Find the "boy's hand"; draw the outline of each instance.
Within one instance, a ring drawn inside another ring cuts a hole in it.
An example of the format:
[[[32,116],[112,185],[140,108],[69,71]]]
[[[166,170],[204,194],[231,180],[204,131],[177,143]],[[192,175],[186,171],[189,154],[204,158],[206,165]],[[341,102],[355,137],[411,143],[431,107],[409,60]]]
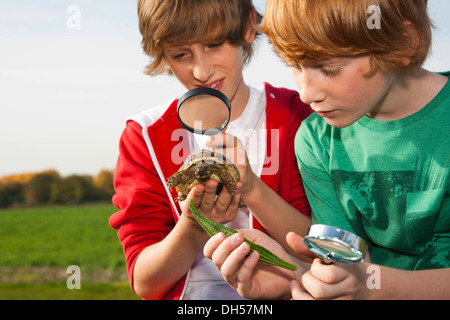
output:
[[[253,185],[253,180],[256,176],[253,172],[247,156],[246,151],[242,143],[239,139],[234,136],[229,134],[220,133],[211,137],[206,144],[208,147],[213,148],[214,151],[222,154],[235,165],[238,170],[240,174],[240,178],[242,185],[242,196],[248,192],[252,189]]]
[[[235,196],[231,195],[226,188],[223,188],[219,195],[216,197],[216,191],[218,186],[218,182],[214,180],[209,180],[205,185],[199,184],[192,188],[184,201],[180,202],[180,207],[184,215],[195,221],[195,220],[189,208],[189,203],[191,199],[198,210],[204,215],[210,219],[222,224],[230,222],[236,217],[240,198],[242,184],[237,182],[236,187]]]
[[[305,293],[299,285],[299,283],[292,283],[291,286],[293,299],[366,299],[369,290],[366,283],[367,279],[366,269],[368,264],[364,263],[355,264],[337,263],[330,265],[323,264],[320,259],[315,259],[311,266],[310,270],[303,275],[301,280],[303,287],[308,293]]]
[[[233,235],[226,239],[224,233],[220,233],[210,239],[206,244],[204,248],[204,255],[211,259],[222,274],[224,278],[241,296],[251,299],[267,299],[290,298],[290,281],[300,276],[304,270],[300,265],[296,272],[263,263],[258,263],[259,259],[259,253],[254,251],[247,257],[250,251],[249,245],[242,240],[244,236],[249,240],[263,246],[285,261],[298,265],[297,261],[290,257],[277,242],[265,234],[257,230],[240,230],[240,233]]]

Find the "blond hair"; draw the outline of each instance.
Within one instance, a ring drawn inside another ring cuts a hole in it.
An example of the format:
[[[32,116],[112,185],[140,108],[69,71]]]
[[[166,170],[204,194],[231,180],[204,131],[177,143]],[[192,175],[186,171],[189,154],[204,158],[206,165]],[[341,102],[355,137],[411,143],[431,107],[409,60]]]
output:
[[[164,44],[192,44],[196,43],[213,44],[228,41],[234,45],[243,47],[245,55],[243,62],[247,63],[250,59],[254,49],[253,44],[248,44],[245,37],[248,30],[252,27],[256,30],[256,24],[261,23],[262,17],[256,10],[251,0],[138,0],[138,9],[139,25],[142,36],[142,47],[145,53],[151,58],[151,62],[146,68],[145,73],[151,75],[161,74],[166,72],[171,74],[164,52]],[[256,19],[251,18],[256,15]]]
[[[266,33],[276,50],[288,64],[296,65],[306,60],[322,60],[342,56],[370,55],[372,59],[372,75],[379,69],[388,71],[399,70],[414,71],[423,65],[430,51],[433,26],[427,12],[427,0],[268,0],[265,15],[265,20],[262,30]],[[368,22],[370,16],[368,9],[374,6],[379,8],[381,24],[379,28],[368,28]],[[405,56],[410,57],[410,63],[405,65]]]

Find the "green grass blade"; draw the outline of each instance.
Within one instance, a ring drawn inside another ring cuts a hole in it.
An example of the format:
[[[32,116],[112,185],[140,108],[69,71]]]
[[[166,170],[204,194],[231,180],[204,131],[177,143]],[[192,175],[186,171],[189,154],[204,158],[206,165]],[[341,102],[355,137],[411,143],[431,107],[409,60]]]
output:
[[[222,232],[228,237],[238,232],[231,228],[225,226],[207,218],[200,213],[195,206],[191,200],[189,204],[191,211],[198,222],[211,237],[220,232]],[[244,241],[248,243],[251,249],[250,253],[255,250],[259,253],[260,256],[259,260],[263,262],[284,268],[290,270],[295,271],[298,267],[284,261],[265,248],[252,242],[245,238],[244,237]]]

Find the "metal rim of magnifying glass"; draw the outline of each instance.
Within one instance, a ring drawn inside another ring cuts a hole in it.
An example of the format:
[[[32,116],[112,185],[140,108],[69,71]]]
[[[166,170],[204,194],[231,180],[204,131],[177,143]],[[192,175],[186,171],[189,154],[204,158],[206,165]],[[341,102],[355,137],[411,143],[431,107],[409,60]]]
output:
[[[309,249],[323,259],[330,260],[335,262],[354,263],[359,263],[364,261],[365,254],[367,249],[367,245],[363,239],[356,235],[348,231],[330,226],[317,224],[311,226],[306,237],[305,236],[304,242]],[[310,240],[318,240],[332,242],[350,250],[356,256],[352,257],[344,257],[326,250],[317,246]]]
[[[182,95],[178,102],[177,107],[177,113],[178,119],[184,128],[191,132],[196,134],[207,135],[214,135],[218,133],[225,128],[228,124],[230,120],[231,114],[231,104],[228,98],[221,92],[215,89],[207,87],[199,87],[201,88],[196,88],[189,91]],[[214,128],[202,130],[195,129],[188,125],[181,119],[179,110],[183,103],[187,100],[198,95],[207,95],[214,96],[220,99],[227,106],[228,110],[228,118],[221,126]]]

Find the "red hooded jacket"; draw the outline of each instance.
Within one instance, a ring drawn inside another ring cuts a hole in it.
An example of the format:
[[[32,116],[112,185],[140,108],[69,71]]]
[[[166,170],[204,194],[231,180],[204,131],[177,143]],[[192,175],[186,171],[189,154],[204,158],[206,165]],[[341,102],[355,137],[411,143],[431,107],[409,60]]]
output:
[[[128,122],[120,140],[120,153],[116,168],[114,182],[116,193],[113,198],[114,205],[120,210],[110,217],[110,225],[118,231],[118,236],[123,246],[130,283],[133,288],[133,273],[135,262],[144,248],[165,239],[179,219],[180,209],[174,199],[177,195],[176,189],[168,190],[166,179],[178,170],[181,164],[173,162],[172,152],[182,150],[189,151],[188,132],[181,127],[177,117],[177,99],[167,107],[151,109]],[[266,111],[266,123],[267,135],[271,134],[272,129],[277,129],[277,140],[267,138],[267,150],[278,150],[279,166],[275,174],[270,170],[264,170],[272,165],[265,162],[261,177],[264,182],[295,208],[306,215],[310,215],[310,208],[306,198],[294,151],[294,139],[301,122],[313,112],[310,107],[301,102],[297,92],[264,84],[267,102]],[[186,280],[185,276],[166,295],[163,299],[177,299],[181,297]],[[257,220],[253,217],[253,228],[264,231]],[[181,159],[186,159],[190,152],[176,155]],[[174,139],[173,134],[176,129],[178,133]],[[278,143],[271,147],[270,143]],[[179,132],[185,132],[180,137]],[[271,156],[266,154],[266,160]]]

